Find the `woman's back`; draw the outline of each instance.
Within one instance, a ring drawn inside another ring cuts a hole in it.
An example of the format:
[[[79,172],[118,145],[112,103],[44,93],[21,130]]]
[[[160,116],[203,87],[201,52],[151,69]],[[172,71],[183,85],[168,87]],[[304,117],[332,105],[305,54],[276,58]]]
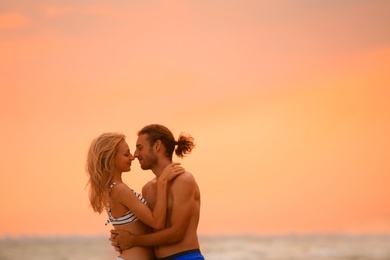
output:
[[[121,183],[118,184],[114,183],[110,185],[110,207],[107,208],[108,218],[106,225],[111,222],[115,229],[125,230],[133,234],[144,234],[149,233],[153,230],[149,227],[137,218],[131,210],[121,203],[117,199],[120,193],[126,191],[127,193],[130,188],[125,184]],[[153,260],[154,258],[155,260],[153,248],[149,247],[134,247],[122,251],[120,255],[121,258],[126,259]],[[146,200],[139,194],[132,190],[131,190],[138,199],[147,206]]]

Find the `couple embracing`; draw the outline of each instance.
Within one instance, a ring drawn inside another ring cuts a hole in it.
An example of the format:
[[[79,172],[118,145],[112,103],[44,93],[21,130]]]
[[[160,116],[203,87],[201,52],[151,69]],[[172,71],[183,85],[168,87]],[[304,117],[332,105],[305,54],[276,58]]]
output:
[[[111,223],[114,228],[111,232],[111,243],[119,253],[118,259],[133,260],[171,259],[180,260],[188,259],[203,260],[197,234],[200,212],[200,192],[193,175],[187,171],[177,163],[172,162],[173,153],[180,157],[190,153],[195,145],[192,137],[181,134],[177,141],[169,129],[162,125],[155,124],[146,126],[139,131],[134,156],[131,152],[123,134],[117,133],[104,133],[92,141],[87,157],[86,170],[89,177],[89,197],[93,211],[100,213],[106,210],[108,217],[106,224]],[[122,173],[130,171],[131,163],[136,157],[139,161],[142,170],[152,170],[156,177],[144,185],[141,195],[122,182]]]

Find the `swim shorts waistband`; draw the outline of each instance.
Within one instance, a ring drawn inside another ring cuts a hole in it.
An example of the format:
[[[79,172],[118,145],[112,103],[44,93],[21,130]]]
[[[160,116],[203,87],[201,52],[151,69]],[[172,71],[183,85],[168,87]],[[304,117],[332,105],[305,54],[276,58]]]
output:
[[[201,253],[200,250],[201,249],[191,249],[193,250],[189,250],[174,254],[166,257],[156,259],[159,260],[204,260],[204,258]]]

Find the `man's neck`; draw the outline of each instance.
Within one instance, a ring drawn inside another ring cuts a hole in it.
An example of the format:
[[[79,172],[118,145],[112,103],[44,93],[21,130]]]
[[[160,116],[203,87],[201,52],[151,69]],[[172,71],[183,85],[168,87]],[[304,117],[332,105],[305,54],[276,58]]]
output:
[[[155,174],[156,178],[160,178],[159,177],[162,173],[163,171],[166,167],[167,166],[173,162],[171,161],[167,158],[168,159],[161,160],[152,170],[153,173]]]

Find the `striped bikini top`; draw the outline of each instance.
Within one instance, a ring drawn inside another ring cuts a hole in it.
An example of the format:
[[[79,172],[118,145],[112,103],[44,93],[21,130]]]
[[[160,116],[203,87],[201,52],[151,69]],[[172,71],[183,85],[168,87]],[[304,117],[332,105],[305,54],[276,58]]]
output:
[[[120,217],[116,218],[112,216],[110,207],[107,208],[107,209],[109,216],[105,224],[106,225],[108,225],[111,221],[112,225],[121,225],[130,223],[134,222],[139,219],[134,215],[135,214],[131,211],[128,211],[127,213]],[[141,197],[143,196],[139,194],[133,190],[132,190],[137,197],[137,198],[141,200],[141,202],[147,205],[145,198]],[[110,191],[115,184],[116,186],[116,182],[115,182],[110,185]]]

